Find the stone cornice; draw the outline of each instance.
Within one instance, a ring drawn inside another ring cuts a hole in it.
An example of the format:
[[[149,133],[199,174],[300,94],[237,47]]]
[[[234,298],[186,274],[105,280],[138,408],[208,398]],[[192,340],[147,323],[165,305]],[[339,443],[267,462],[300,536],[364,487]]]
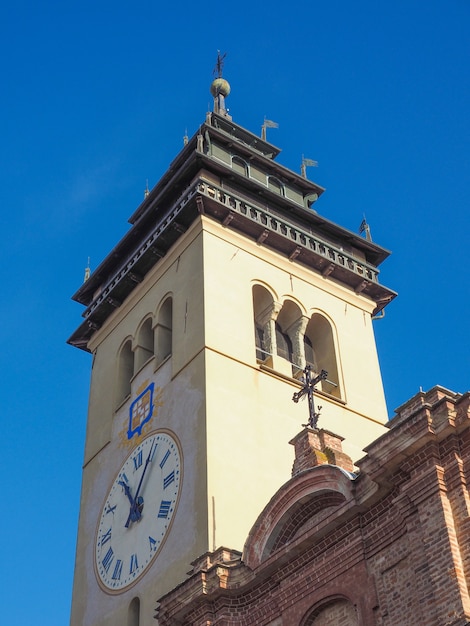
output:
[[[296,219],[294,214],[288,219],[278,211],[249,200],[207,180],[201,173],[184,191],[153,225],[152,229],[145,229],[127,250],[122,243],[114,255],[114,272],[96,272],[74,298],[88,306],[84,313],[85,321],[69,339],[69,343],[85,349],[89,338],[120,305],[147,273],[168,251],[182,233],[186,231],[199,214],[203,214],[286,256],[292,261],[299,262],[369,298],[376,302],[375,312],[379,311],[397,294],[378,283],[378,269],[372,264],[342,250],[340,244],[335,245],[314,232],[314,228],[306,228],[305,222]]]

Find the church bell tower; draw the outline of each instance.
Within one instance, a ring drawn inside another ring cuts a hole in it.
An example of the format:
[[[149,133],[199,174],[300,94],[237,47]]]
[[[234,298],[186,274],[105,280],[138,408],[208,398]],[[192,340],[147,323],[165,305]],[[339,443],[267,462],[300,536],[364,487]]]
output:
[[[93,354],[93,359],[81,497],[71,622],[73,626],[152,626],[158,599],[182,581],[196,557],[222,546],[241,551],[251,527],[270,498],[289,476],[294,458],[288,443],[309,418],[307,403],[291,401],[303,389],[305,371],[318,378],[314,400],[321,405],[321,426],[344,436],[344,451],[357,461],[364,446],[384,432],[387,415],[372,325],[372,320],[396,294],[379,283],[378,266],[389,254],[376,244],[329,221],[315,209],[324,188],[275,162],[280,149],[235,123],[224,105],[231,88],[222,75],[222,60],[219,55],[217,76],[211,87],[215,107],[130,218],[129,231],[72,297],[86,307],[83,321],[68,342]]]

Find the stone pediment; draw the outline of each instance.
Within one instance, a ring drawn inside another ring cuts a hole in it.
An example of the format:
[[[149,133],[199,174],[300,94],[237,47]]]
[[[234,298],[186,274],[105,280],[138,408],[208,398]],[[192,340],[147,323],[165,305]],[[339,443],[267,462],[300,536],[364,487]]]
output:
[[[315,542],[323,532],[331,531],[331,526],[341,518],[343,513],[354,506],[354,482],[355,476],[337,466],[325,464],[305,471],[295,476],[278,490],[261,514],[252,529],[245,545],[243,560],[246,565],[253,569],[269,559],[273,554],[294,544],[304,536],[314,537]]]

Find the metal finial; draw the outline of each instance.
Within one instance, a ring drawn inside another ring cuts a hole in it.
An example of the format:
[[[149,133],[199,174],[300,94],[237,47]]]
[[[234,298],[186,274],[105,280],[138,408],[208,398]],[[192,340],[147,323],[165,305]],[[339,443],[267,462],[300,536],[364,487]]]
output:
[[[148,179],[146,179],[146,187],[144,191],[144,198],[145,198],[149,195],[150,191],[149,193],[148,183]]]
[[[217,52],[217,59],[216,64],[213,71],[213,75],[217,77],[217,78],[221,78],[223,73],[223,67],[225,58],[227,54],[228,53],[224,53],[222,56],[219,49]]]
[[[359,232],[360,234],[365,233],[365,237],[367,241],[372,242],[370,227],[366,220],[365,214],[364,213],[363,218],[359,228]]]
[[[224,61],[226,54],[221,55],[219,50],[218,52],[216,65],[213,72],[216,77],[212,82],[210,90],[214,98],[214,112],[231,119],[225,104],[225,99],[230,93],[230,85],[226,79],[222,78]]]
[[[306,394],[308,398],[309,412],[309,417],[308,424],[303,424],[304,428],[308,426],[313,429],[316,429],[318,420],[322,407],[318,405],[318,411],[315,411],[314,399],[315,385],[319,383],[322,380],[326,380],[328,374],[325,370],[321,370],[320,374],[312,378],[312,370],[310,365],[307,365],[304,370],[303,386],[300,391],[293,394],[292,400],[296,403]]]
[[[88,257],[87,267],[85,268],[84,281],[85,283],[89,278],[91,273],[90,266],[90,257]]]

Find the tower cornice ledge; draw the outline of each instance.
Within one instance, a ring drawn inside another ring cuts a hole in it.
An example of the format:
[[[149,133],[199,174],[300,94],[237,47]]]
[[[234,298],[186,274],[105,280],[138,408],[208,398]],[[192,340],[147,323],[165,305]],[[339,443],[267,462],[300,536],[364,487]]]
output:
[[[115,310],[118,303],[122,303],[147,273],[165,254],[201,213],[275,250],[295,262],[301,263],[371,299],[376,303],[375,314],[397,295],[378,283],[378,269],[372,264],[350,252],[341,249],[340,242],[335,245],[317,233],[313,223],[309,228],[306,219],[299,220],[292,213],[285,217],[286,213],[275,207],[233,192],[208,180],[209,176],[202,172],[149,230],[134,227],[76,293],[74,299],[88,306],[83,315],[86,319],[68,341],[77,347],[86,348],[86,343],[96,329],[100,327]]]

